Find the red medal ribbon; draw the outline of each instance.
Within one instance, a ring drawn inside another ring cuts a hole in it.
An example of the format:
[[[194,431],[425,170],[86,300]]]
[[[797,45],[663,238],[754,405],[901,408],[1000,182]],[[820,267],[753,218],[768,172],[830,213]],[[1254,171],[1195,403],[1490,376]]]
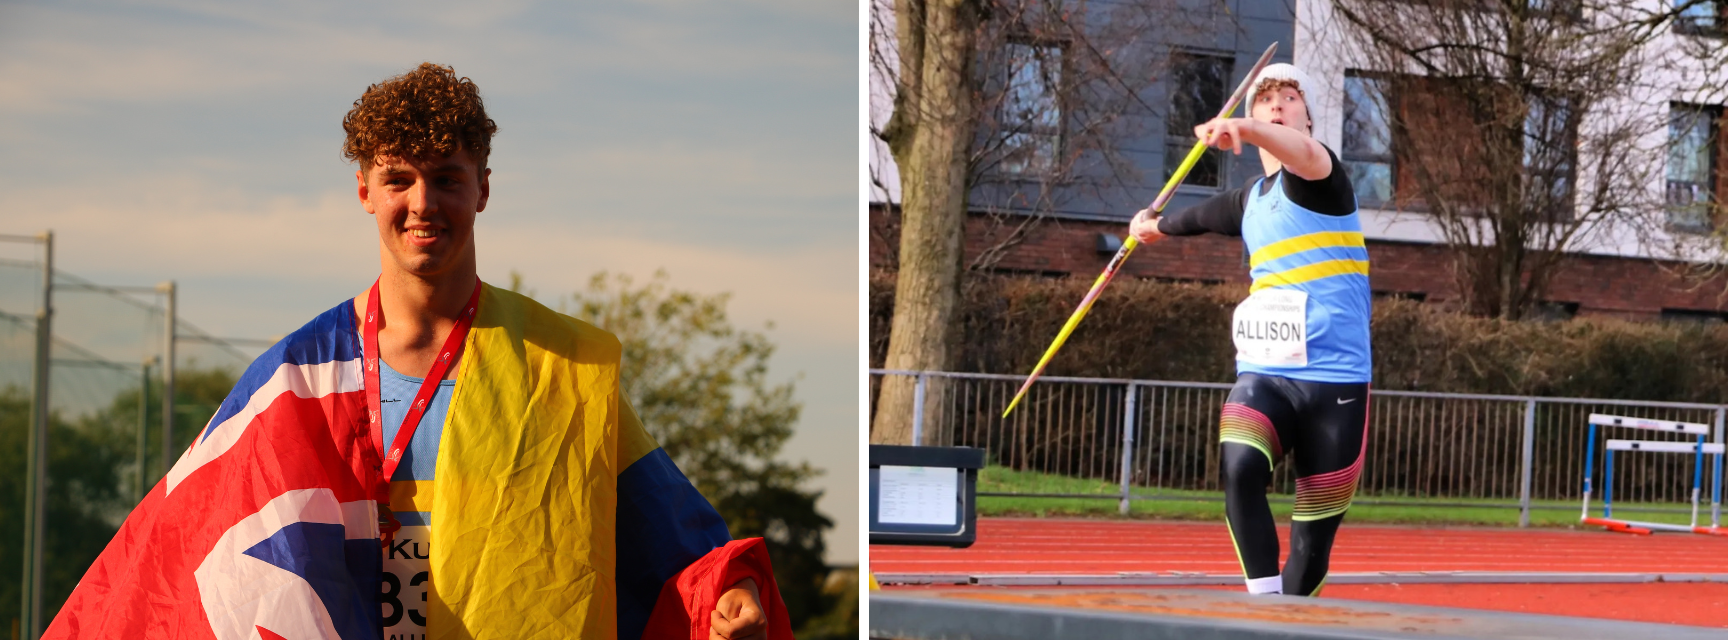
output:
[[[378,282],[370,289],[362,333],[363,338],[365,382],[369,412],[370,430],[383,458],[375,494],[379,507],[382,538],[387,545],[400,525],[389,511],[389,484],[418,425],[423,417],[436,390],[460,352],[475,317],[482,286],[478,280],[464,311],[459,315],[438,356],[422,383],[388,450],[384,452],[381,417],[379,328],[380,296]]]

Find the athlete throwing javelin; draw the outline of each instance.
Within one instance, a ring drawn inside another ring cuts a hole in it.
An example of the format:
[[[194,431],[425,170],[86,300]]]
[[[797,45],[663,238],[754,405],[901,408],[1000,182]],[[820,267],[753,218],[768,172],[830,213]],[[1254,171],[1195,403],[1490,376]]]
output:
[[[1371,364],[1368,259],[1351,184],[1334,153],[1311,137],[1312,119],[1303,89],[1314,86],[1302,71],[1290,64],[1273,64],[1261,71],[1249,96],[1250,118],[1218,118],[1195,127],[1196,136],[1213,146],[1240,154],[1244,143],[1257,147],[1266,176],[1162,218],[1142,209],[1131,222],[1130,231],[1140,242],[1210,232],[1243,238],[1250,255],[1251,295],[1235,309],[1231,331],[1237,350],[1238,378],[1221,412],[1222,481],[1225,487],[1227,524],[1240,558],[1249,592],[1318,595],[1325,582],[1333,540],[1358,484],[1365,446]],[[1266,494],[1275,464],[1286,451],[1293,455],[1297,480],[1289,559],[1280,575],[1278,541]]]

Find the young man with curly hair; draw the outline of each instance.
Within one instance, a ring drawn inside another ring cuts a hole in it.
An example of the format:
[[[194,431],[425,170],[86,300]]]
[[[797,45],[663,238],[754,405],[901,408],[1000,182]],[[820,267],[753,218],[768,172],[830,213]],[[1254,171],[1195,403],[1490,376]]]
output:
[[[1350,179],[1334,153],[1311,136],[1313,121],[1305,90],[1314,86],[1300,68],[1278,63],[1262,69],[1249,96],[1250,118],[1218,118],[1195,127],[1196,137],[1240,154],[1243,143],[1257,147],[1266,176],[1160,219],[1143,209],[1132,220],[1129,231],[1140,241],[1210,232],[1243,238],[1250,255],[1251,294],[1235,311],[1232,324],[1239,376],[1222,409],[1220,428],[1226,520],[1251,593],[1318,595],[1325,583],[1333,541],[1357,487],[1365,450],[1371,369],[1368,257]],[[1278,539],[1266,495],[1276,461],[1286,453],[1292,455],[1297,479],[1288,560],[1280,573]]]
[[[403,638],[511,637],[752,638],[790,634],[761,539],[731,542],[724,522],[645,431],[625,398],[619,378],[620,344],[611,334],[478,280],[474,223],[491,196],[487,161],[496,124],[487,117],[476,85],[449,68],[428,63],[367,89],[344,119],[344,157],[357,163],[356,196],[377,227],[381,273],[374,285],[291,334],[254,362],[190,449],[126,522],[50,627],[49,637],[152,636]]]

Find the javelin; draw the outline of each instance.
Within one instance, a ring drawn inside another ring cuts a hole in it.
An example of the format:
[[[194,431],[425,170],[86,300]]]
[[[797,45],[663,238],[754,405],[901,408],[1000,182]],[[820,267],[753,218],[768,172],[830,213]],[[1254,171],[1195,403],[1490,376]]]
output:
[[[1003,413],[1003,419],[1009,415],[1033,383],[1039,377],[1055,354],[1089,311],[1101,292],[1139,243],[1135,236],[1129,235],[1056,337]],[[1160,213],[1173,195],[1176,188],[1200,159],[1210,140],[1200,139],[1194,146],[1173,174],[1149,208],[1154,213]],[[1270,60],[1278,46],[1275,41],[1265,51],[1220,110],[1217,118],[1227,117],[1244,98],[1254,79]]]

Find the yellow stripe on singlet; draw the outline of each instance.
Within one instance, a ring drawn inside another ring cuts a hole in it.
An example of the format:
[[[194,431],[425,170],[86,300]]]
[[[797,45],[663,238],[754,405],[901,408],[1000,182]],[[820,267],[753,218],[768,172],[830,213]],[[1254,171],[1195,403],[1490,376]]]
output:
[[[1365,260],[1328,260],[1266,275],[1256,279],[1251,286],[1251,293],[1272,287],[1292,285],[1338,275],[1357,274],[1365,276],[1369,275],[1369,262]]]
[[[1365,248],[1365,238],[1361,232],[1322,231],[1300,235],[1264,245],[1251,254],[1250,265],[1256,267],[1265,262],[1313,249],[1335,247]]]

